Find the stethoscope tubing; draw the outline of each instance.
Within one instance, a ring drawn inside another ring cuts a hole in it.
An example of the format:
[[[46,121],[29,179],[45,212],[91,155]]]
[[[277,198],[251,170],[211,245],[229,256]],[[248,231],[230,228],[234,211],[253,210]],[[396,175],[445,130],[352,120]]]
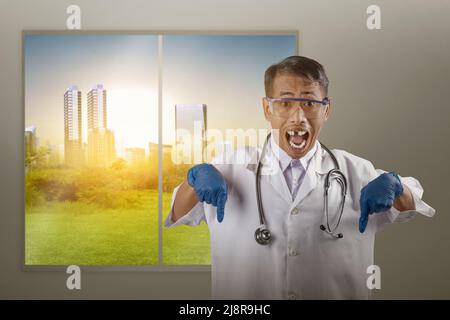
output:
[[[340,169],[337,159],[331,151],[325,145],[320,142],[321,146],[325,149],[332,159],[335,167],[327,173],[324,188],[324,202],[326,217],[326,227],[322,224],[320,225],[320,229],[337,239],[344,238],[342,233],[335,233],[340,224],[343,212],[347,190],[347,179]],[[262,203],[261,193],[260,178],[261,174],[262,160],[265,155],[268,142],[271,136],[270,132],[265,141],[257,164],[256,175],[256,192],[260,226],[255,230],[255,239],[258,244],[263,245],[269,245],[272,240],[272,235],[267,226],[265,218],[265,215]],[[341,195],[342,197],[339,209],[339,215],[338,220],[334,227],[331,227],[329,221],[328,192],[332,179],[335,179],[340,185],[342,191]]]

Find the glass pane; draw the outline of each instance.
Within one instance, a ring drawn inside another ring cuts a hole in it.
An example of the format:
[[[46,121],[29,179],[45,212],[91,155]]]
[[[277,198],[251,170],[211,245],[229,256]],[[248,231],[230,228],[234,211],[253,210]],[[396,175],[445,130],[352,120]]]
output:
[[[210,161],[223,151],[242,146],[259,144],[261,135],[264,140],[268,126],[265,120],[260,99],[264,96],[264,72],[270,65],[279,61],[288,56],[296,54],[296,37],[287,35],[272,36],[246,35],[223,36],[219,35],[171,35],[164,37],[163,100],[163,140],[168,149],[172,147],[172,159],[168,156],[163,159],[163,215],[165,219],[169,213],[172,190],[185,179],[187,171],[192,165],[204,161]],[[209,264],[211,260],[208,225],[203,221],[196,227],[180,226],[169,229],[163,228],[163,260],[165,264]],[[233,136],[240,130],[256,133],[258,139],[240,139]],[[179,128],[191,132],[190,137],[180,137]],[[189,143],[193,152],[182,152]],[[188,164],[180,159],[192,158]],[[193,157],[194,151],[200,156]]]
[[[157,92],[157,36],[133,35],[27,35],[25,39],[25,97],[26,247],[26,265],[141,265],[158,263],[158,225],[157,158],[151,154],[152,145],[158,141]]]

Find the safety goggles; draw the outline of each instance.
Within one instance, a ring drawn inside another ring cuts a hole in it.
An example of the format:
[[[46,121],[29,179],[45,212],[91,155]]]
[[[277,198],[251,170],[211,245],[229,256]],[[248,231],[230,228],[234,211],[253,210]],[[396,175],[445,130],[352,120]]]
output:
[[[323,114],[325,108],[322,108],[329,104],[329,99],[325,98],[322,100],[316,100],[304,98],[272,98],[266,97],[269,103],[269,106],[272,112],[277,116],[283,118],[288,118],[299,108],[301,108],[306,117],[311,119],[316,118],[320,118]]]

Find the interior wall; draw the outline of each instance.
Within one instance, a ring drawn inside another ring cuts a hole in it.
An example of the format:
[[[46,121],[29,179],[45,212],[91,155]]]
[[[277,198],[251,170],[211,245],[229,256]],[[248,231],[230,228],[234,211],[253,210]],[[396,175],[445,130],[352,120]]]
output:
[[[372,161],[376,167],[419,179],[425,191],[424,198],[437,212],[434,218],[419,217],[412,222],[391,226],[377,236],[375,261],[382,271],[382,289],[375,292],[375,298],[450,298],[450,278],[445,274],[450,268],[450,235],[448,231],[450,218],[446,211],[450,174],[448,167],[450,127],[450,107],[447,96],[450,79],[450,2],[445,0],[424,2],[419,0],[388,1],[380,0],[375,3],[363,0],[329,1],[264,0],[246,1],[229,0],[157,1],[132,0],[126,1],[0,0],[0,37],[2,41],[0,53],[0,141],[1,145],[0,214],[0,298],[107,298],[208,299],[210,295],[210,275],[209,271],[187,272],[142,272],[114,271],[82,272],[82,291],[66,290],[66,273],[58,271],[23,271],[24,198],[23,187],[23,133],[24,113],[22,95],[21,30],[65,30],[66,9],[71,3],[81,6],[82,30],[299,30],[299,53],[320,61],[327,70],[334,110],[320,138],[328,145],[348,151]],[[382,30],[367,30],[367,6],[377,4],[381,9]]]

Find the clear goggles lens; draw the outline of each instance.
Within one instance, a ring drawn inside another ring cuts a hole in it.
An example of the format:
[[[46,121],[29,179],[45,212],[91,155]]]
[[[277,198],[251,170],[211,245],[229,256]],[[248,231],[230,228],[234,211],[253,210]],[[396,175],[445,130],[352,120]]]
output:
[[[329,102],[327,98],[321,101],[309,99],[297,98],[268,98],[269,104],[273,113],[279,117],[288,118],[298,109],[301,108],[306,117],[311,118],[318,118],[322,116]]]

